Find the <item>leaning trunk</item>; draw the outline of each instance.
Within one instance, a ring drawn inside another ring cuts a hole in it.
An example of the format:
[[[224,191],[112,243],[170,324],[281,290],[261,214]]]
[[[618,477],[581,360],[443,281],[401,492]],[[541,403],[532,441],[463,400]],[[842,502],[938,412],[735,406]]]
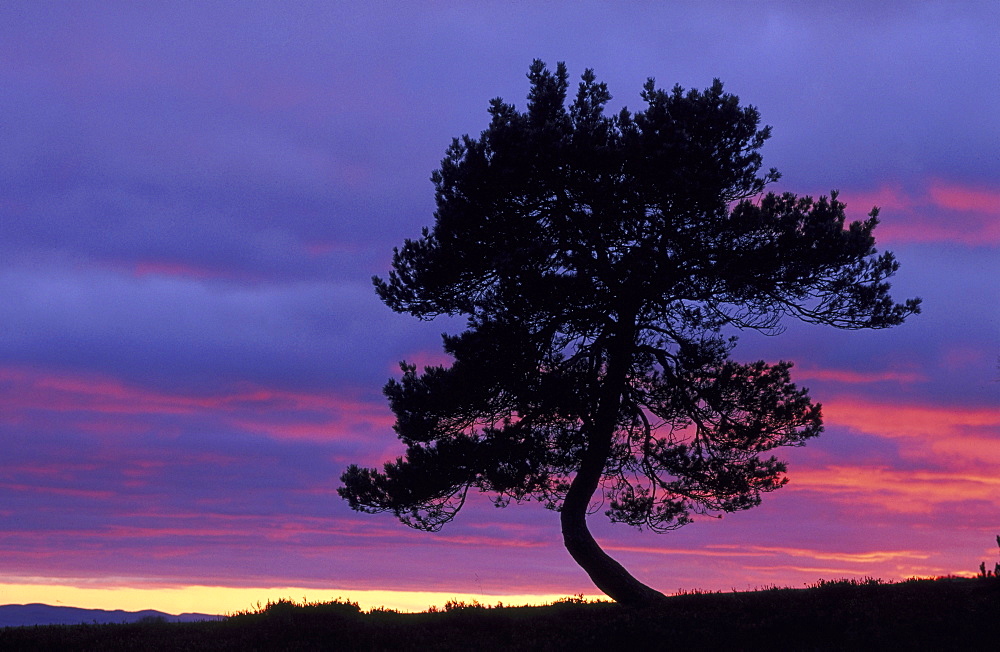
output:
[[[586,520],[589,503],[599,486],[610,452],[631,360],[633,333],[629,328],[619,333],[608,353],[608,366],[602,389],[602,395],[597,414],[587,429],[587,448],[561,507],[560,516],[564,544],[572,557],[588,574],[596,586],[618,603],[637,605],[664,598],[663,594],[637,580],[619,563],[603,551],[590,532]],[[634,328],[634,320],[625,319],[621,322]]]
[[[599,482],[603,461],[595,473],[586,471],[583,465],[572,483],[560,512],[561,527],[565,546],[572,557],[587,573],[598,588],[618,603],[629,605],[641,605],[665,597],[661,593],[637,580],[619,563],[603,551],[590,532],[586,522],[587,508]]]

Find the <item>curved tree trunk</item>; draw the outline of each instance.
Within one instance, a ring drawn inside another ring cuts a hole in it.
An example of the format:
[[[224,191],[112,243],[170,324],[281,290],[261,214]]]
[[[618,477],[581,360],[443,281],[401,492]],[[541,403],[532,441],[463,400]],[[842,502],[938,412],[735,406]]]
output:
[[[637,580],[619,563],[603,551],[590,532],[586,522],[587,511],[591,499],[598,488],[610,451],[631,359],[633,343],[634,321],[624,320],[627,329],[619,333],[608,353],[608,368],[603,384],[601,401],[595,418],[588,429],[587,447],[576,475],[570,486],[560,511],[561,527],[565,546],[573,558],[588,574],[596,586],[617,602],[630,605],[638,605],[664,598],[663,594]]]
[[[602,459],[596,473],[584,468],[591,465],[584,463],[571,485],[561,509],[560,516],[564,544],[572,557],[587,573],[598,588],[618,603],[629,605],[640,605],[664,598],[663,594],[637,580],[619,563],[602,550],[587,527],[586,516],[590,499],[596,490],[604,464]],[[588,449],[588,461],[592,458]]]

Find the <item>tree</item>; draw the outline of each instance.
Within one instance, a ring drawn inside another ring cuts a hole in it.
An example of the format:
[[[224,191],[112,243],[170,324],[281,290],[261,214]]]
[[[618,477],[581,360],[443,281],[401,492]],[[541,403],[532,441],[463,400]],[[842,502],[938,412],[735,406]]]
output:
[[[490,104],[491,124],[477,137],[454,139],[433,179],[437,207],[434,226],[395,250],[389,280],[374,278],[377,293],[390,308],[428,320],[440,315],[465,315],[467,330],[443,338],[453,364],[422,369],[402,362],[402,378],[384,386],[406,454],[378,470],[350,465],[338,491],[356,511],[390,512],[415,529],[436,530],[456,516],[471,489],[490,493],[497,505],[534,498],[559,511],[564,545],[602,591],[621,603],[640,603],[663,595],[638,581],[601,549],[587,528],[588,507],[600,489],[610,520],[664,532],[690,523],[692,515],[748,509],[785,483],[785,464],[766,453],[775,447],[801,444],[822,431],[820,406],[790,380],[790,363],[738,363],[730,358],[738,329],[778,332],[785,317],[850,329],[891,327],[919,309],[919,299],[894,304],[886,281],[899,267],[891,253],[876,253],[873,235],[878,213],[845,226],[845,207],[834,194],[818,199],[762,192],[780,176],[774,168],[762,175],[760,148],[770,134],[753,107],[742,107],[717,79],[706,91],[658,90],[650,78],[642,90],[645,110],[605,115],[608,88],[588,69],[567,109],[567,69],[561,62],[553,73],[537,59],[530,67],[527,112],[495,98]]]

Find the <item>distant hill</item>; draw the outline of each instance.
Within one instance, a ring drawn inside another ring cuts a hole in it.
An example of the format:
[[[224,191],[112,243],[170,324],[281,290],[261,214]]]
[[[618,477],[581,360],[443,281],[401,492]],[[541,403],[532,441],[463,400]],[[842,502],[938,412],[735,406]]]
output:
[[[108,610],[53,606],[38,603],[22,605],[0,605],[0,627],[43,625],[67,625],[101,623],[133,623],[143,621],[162,620],[168,622],[190,622],[222,619],[224,616],[194,613],[185,613],[178,615],[173,615],[154,610],[146,610],[131,612],[120,610]]]

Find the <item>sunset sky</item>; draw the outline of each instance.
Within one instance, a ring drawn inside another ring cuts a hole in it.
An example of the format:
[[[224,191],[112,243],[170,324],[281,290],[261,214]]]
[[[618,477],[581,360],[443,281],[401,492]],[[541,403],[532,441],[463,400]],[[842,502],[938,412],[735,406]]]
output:
[[[417,610],[453,597],[505,603],[597,591],[561,545],[557,514],[528,504],[499,510],[476,498],[439,534],[411,531],[388,515],[357,515],[335,493],[348,463],[377,465],[402,453],[381,389],[400,361],[441,362],[440,334],[461,325],[399,316],[379,302],[369,279],[387,273],[393,247],[433,222],[433,172],[452,137],[485,129],[489,99],[499,96],[524,109],[530,60],[565,61],[575,81],[588,66],[610,87],[613,108],[642,109],[641,84],[706,88],[717,77],[774,128],[763,161],[784,175],[771,189],[819,196],[837,188],[854,220],[881,206],[878,247],[893,250],[901,264],[892,289],[896,300],[922,296],[923,313],[888,331],[848,332],[791,323],[780,337],[742,336],[737,358],[795,361],[793,376],[823,406],[827,431],[806,447],[779,451],[789,462],[789,484],[757,508],[659,535],[590,517],[597,539],[640,579],[665,592],[805,585],[821,579],[967,574],[1000,559],[995,541],[1000,527],[1000,9],[996,2],[304,2],[118,2],[13,0],[0,10],[0,604],[31,602],[109,608],[233,612],[280,597],[357,600]]]

